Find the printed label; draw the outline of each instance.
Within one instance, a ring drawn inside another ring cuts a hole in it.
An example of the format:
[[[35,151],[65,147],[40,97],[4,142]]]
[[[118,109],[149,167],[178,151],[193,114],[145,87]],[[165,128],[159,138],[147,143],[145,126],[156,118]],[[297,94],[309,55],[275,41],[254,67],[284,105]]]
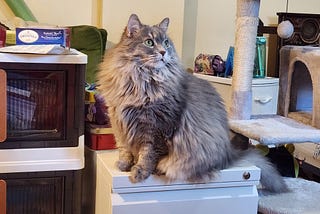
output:
[[[38,33],[33,30],[21,30],[23,31],[19,32],[18,37],[22,42],[27,43],[33,43],[39,39],[39,37]]]

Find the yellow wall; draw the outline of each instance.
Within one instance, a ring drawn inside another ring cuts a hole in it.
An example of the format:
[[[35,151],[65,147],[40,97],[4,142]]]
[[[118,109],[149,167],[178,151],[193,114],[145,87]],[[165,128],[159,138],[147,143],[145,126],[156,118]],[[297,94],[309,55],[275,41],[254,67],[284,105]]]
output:
[[[14,16],[14,14],[13,13],[5,2],[4,0],[0,0],[0,21],[4,23],[8,20],[12,19]]]
[[[92,9],[94,1],[90,0],[25,0],[26,3],[39,22],[48,24],[61,25],[69,25],[88,24],[92,24],[92,13],[93,15]]]
[[[169,29],[169,33],[176,45],[178,53],[183,57],[183,61],[188,67],[192,67],[194,57],[201,53],[219,54],[226,59],[228,49],[234,42],[234,28],[235,22],[236,0],[218,1],[220,0],[118,0],[25,0],[36,17],[40,22],[52,24],[65,25],[88,24],[99,25],[99,18],[101,26],[107,29],[109,34],[108,39],[110,43],[117,43],[131,13],[137,13],[143,22],[149,24],[153,24],[157,23],[163,18],[167,16],[172,20]],[[261,0],[260,17],[266,25],[277,24],[277,12],[284,12],[286,7],[286,0]],[[289,0],[289,12],[320,13],[320,0]],[[101,13],[102,17],[97,17]]]
[[[169,33],[175,43],[178,52],[181,56],[182,44],[183,20],[184,0],[163,0],[159,1],[141,0],[58,0],[25,0],[25,1],[39,22],[51,24],[64,25],[89,24],[98,25],[101,25],[95,21],[100,18],[95,16],[100,13],[99,11],[99,6],[102,5],[102,17],[100,17],[102,22],[102,27],[106,28],[108,32],[108,37],[109,43],[117,43],[123,30],[131,13],[136,13],[140,18],[143,23],[150,24],[158,24],[163,18],[168,17],[170,18],[170,24]]]

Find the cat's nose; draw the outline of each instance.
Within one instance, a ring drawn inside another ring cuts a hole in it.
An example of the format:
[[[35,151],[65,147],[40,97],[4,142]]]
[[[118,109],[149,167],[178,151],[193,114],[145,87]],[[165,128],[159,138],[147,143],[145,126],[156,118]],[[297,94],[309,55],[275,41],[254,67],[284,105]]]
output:
[[[167,51],[161,50],[163,51],[159,51],[162,56],[164,56],[166,52]]]

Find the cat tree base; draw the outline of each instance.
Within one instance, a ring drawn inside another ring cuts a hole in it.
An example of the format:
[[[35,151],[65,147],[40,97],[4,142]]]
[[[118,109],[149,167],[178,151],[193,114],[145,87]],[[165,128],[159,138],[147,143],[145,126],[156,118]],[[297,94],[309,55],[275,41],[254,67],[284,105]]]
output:
[[[117,150],[101,152],[97,156],[97,174],[96,203],[96,214],[121,214],[125,213],[138,214],[161,214],[165,213],[172,214],[190,214],[199,213],[203,214],[226,213],[237,213],[256,214],[258,206],[258,195],[256,186],[259,182],[260,176],[260,169],[249,164],[244,166],[222,170],[217,178],[207,183],[193,183],[179,182],[169,183],[165,181],[164,177],[151,175],[148,179],[141,183],[133,184],[128,180],[129,173],[121,172],[116,168],[115,163],[118,157]]]

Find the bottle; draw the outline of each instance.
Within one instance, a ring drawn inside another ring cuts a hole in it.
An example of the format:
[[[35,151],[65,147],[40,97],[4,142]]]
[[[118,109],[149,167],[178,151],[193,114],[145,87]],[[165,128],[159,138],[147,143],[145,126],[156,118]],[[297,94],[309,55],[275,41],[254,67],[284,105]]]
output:
[[[256,40],[256,52],[255,57],[253,74],[253,78],[264,78],[266,75],[266,38],[264,37],[257,37]]]

